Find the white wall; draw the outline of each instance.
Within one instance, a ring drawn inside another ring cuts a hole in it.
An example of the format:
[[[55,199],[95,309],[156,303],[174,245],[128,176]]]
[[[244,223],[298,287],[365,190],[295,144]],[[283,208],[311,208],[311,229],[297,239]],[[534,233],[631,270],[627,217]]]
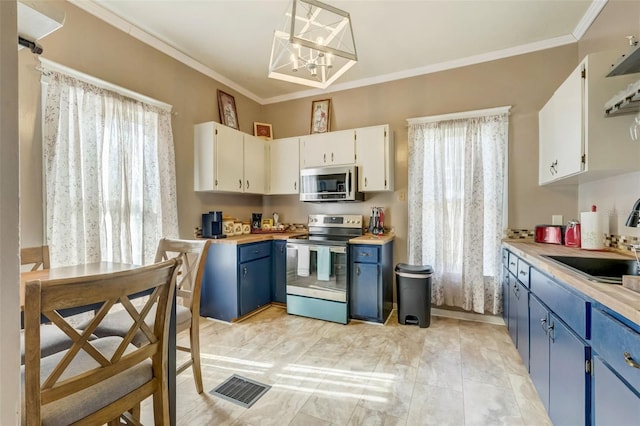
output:
[[[592,205],[596,204],[598,211],[606,212],[609,216],[609,230],[611,234],[640,237],[640,228],[630,228],[625,226],[626,219],[634,204],[640,197],[640,171],[581,184],[579,187],[579,212],[590,211]]]
[[[0,425],[19,425],[20,414],[19,339],[19,177],[18,98],[17,13],[17,4],[15,0],[9,1],[2,0],[0,4],[0,87],[0,266],[0,341],[2,348],[0,352],[0,376],[2,380],[0,387]]]

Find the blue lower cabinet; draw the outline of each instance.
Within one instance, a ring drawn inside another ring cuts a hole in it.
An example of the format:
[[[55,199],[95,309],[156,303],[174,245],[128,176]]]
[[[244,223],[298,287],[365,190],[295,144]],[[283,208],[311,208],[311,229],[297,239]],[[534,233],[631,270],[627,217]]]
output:
[[[245,315],[258,308],[270,303],[271,299],[271,288],[269,280],[271,273],[271,257],[264,257],[263,258],[240,264],[240,315]]]
[[[534,297],[530,298],[530,377],[553,423],[559,425],[589,425],[588,404],[590,392],[590,374],[588,370],[588,361],[590,362],[590,348],[561,321]]]
[[[351,318],[376,319],[380,317],[380,307],[378,302],[380,298],[379,291],[382,288],[379,285],[379,264],[354,263],[351,272],[351,286],[352,290],[350,295],[351,309]]]
[[[503,267],[502,288],[502,296],[503,306],[502,317],[508,329],[509,326],[509,292],[510,288],[509,281],[509,272],[506,266]]]
[[[640,424],[640,325],[634,324],[613,313],[598,309],[592,309],[592,344],[594,353],[593,358],[593,403],[594,425],[623,425]]]
[[[515,346],[517,346],[517,325],[518,303],[517,295],[518,291],[518,284],[516,279],[513,274],[509,273],[509,277],[508,279],[509,283],[508,300],[509,307],[507,327],[511,338]]]
[[[530,349],[530,333],[529,329],[530,325],[529,316],[530,311],[529,306],[529,292],[526,286],[519,282],[518,283],[518,290],[516,295],[517,301],[516,326],[517,330],[517,348],[523,362],[528,372],[529,369]]]
[[[350,318],[382,323],[386,321],[393,308],[393,273],[392,269],[393,255],[393,241],[382,245],[358,244],[349,246],[349,302]]]
[[[531,379],[547,412],[549,412],[549,372],[550,356],[549,347],[550,343],[548,334],[549,314],[547,310],[538,299],[532,296],[530,299],[530,354],[529,371]]]
[[[271,298],[273,302],[286,303],[286,240],[274,240],[272,248],[272,275]]]
[[[594,415],[594,424],[599,426],[636,425],[640,423],[640,396],[626,383],[598,356],[594,355],[593,359]]]
[[[549,378],[549,415],[554,425],[584,425],[591,424],[590,417],[587,412],[588,400],[590,393],[590,374],[588,364],[591,358],[590,348],[554,315],[550,313]]]
[[[272,271],[271,256],[271,241],[262,242],[238,245],[225,243],[216,243],[210,245],[203,276],[200,311],[200,315],[226,321],[231,321],[271,302]]]

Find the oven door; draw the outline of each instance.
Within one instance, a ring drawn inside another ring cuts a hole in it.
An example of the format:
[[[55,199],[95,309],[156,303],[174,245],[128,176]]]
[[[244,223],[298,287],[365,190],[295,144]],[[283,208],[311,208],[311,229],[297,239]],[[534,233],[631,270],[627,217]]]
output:
[[[295,295],[346,303],[347,299],[347,246],[326,245],[303,243],[295,243],[287,242],[287,265],[286,288],[287,294]]]

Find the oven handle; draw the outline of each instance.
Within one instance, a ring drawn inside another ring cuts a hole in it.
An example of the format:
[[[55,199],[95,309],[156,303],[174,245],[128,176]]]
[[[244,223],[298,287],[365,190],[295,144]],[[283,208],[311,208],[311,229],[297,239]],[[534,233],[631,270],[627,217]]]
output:
[[[346,247],[336,246],[329,246],[330,252],[342,254],[345,254],[347,249]],[[286,246],[287,248],[296,249],[296,251],[299,246],[304,246],[301,244],[287,244]],[[317,251],[319,246],[312,245],[308,245],[304,245],[308,247],[310,251]]]

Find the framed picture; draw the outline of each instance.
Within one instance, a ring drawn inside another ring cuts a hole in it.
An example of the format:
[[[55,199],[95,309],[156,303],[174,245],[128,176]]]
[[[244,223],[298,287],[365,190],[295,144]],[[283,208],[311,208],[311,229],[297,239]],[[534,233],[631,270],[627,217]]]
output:
[[[273,138],[272,125],[270,124],[264,123],[254,122],[254,136],[260,137],[261,138],[265,140],[272,140]]]
[[[218,103],[220,119],[221,123],[227,126],[235,129],[239,129],[237,113],[234,97],[220,90],[217,90]]]
[[[330,131],[330,111],[331,99],[312,101],[311,122],[311,126],[310,133],[322,133]]]

